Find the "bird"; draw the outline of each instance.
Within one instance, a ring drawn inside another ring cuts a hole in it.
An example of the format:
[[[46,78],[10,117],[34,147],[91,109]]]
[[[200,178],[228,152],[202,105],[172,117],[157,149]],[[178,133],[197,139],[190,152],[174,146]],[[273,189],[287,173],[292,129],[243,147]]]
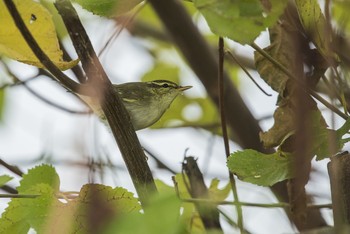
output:
[[[159,120],[175,99],[180,93],[193,87],[191,86],[180,86],[174,82],[167,80],[152,80],[154,81],[142,82],[129,82],[121,84],[113,84],[114,90],[119,94],[128,113],[131,119],[133,126],[136,131],[149,127]],[[97,98],[95,97],[77,94],[78,97],[83,100],[104,123],[108,123]]]

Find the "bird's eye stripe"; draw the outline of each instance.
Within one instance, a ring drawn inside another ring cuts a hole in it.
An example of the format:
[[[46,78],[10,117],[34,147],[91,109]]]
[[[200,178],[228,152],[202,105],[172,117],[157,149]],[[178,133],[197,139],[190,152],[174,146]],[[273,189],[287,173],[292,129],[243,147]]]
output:
[[[178,85],[174,83],[169,81],[158,80],[150,82],[151,86],[155,88],[158,87],[168,88],[169,87],[177,88],[178,86]]]

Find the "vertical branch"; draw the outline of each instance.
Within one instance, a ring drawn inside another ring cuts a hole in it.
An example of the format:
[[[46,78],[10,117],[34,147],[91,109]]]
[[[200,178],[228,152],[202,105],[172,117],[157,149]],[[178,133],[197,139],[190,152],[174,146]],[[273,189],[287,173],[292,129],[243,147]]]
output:
[[[331,162],[328,163],[328,172],[330,177],[331,191],[333,207],[333,214],[335,233],[349,233],[350,229],[349,227],[350,223],[350,154],[346,152],[345,154],[336,155],[331,158]]]
[[[219,37],[218,47],[219,53],[219,58],[218,77],[219,99],[219,106],[220,112],[221,124],[223,135],[225,150],[226,157],[229,157],[230,154],[229,141],[227,130],[226,120],[224,92],[224,55],[225,57],[224,48],[224,41],[222,37]],[[229,170],[229,178],[231,185],[233,193],[234,198],[237,203],[236,209],[238,217],[238,219],[237,224],[242,234],[243,230],[243,221],[242,208],[239,204],[239,200],[236,183],[235,179],[232,173]]]

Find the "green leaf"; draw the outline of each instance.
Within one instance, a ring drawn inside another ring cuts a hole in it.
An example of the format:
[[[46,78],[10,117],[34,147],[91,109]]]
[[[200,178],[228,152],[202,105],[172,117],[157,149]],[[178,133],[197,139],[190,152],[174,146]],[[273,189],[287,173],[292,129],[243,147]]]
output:
[[[65,220],[74,220],[66,230],[59,233],[92,233],[91,227],[95,229],[99,228],[102,229],[111,223],[115,222],[117,218],[133,213],[139,213],[141,207],[137,198],[136,199],[132,193],[121,187],[113,188],[112,187],[99,184],[86,184],[81,189],[78,198],[68,203],[69,207],[64,216],[69,218],[62,219],[62,223],[68,222]],[[99,227],[92,227],[89,222],[91,221],[88,217],[94,215],[95,212],[100,216]],[[59,212],[57,215],[63,216]]]
[[[265,13],[261,2],[257,0],[248,0],[244,1],[232,0],[194,0],[194,4],[203,15],[208,23],[209,26],[213,33],[223,37],[227,37],[242,44],[251,44],[259,34],[268,27],[272,26],[277,20],[282,13],[286,5],[287,1],[285,0],[270,0],[271,6]],[[267,12],[266,18],[262,15]]]
[[[330,129],[327,129],[323,131],[321,131],[317,134],[315,134],[314,147],[316,156],[316,160],[321,160],[333,156],[334,152],[338,152],[342,150],[344,144],[350,140],[349,138],[345,139],[343,139],[344,135],[349,133],[350,127],[350,119],[347,119],[343,126],[339,128],[339,129],[335,131]]]
[[[50,214],[49,210],[56,206],[60,206],[64,205],[56,199],[54,195],[54,191],[50,185],[44,184],[36,184],[26,191],[31,194],[37,194],[41,196],[34,198],[14,198],[10,201],[8,206],[1,216],[0,221],[0,233],[17,233],[15,234],[27,233],[30,227],[34,228],[38,233],[53,233],[51,232],[43,232],[48,228],[47,224]]]
[[[117,218],[136,213],[138,215],[141,208],[137,198],[130,192],[123,188],[118,187],[116,188],[99,184],[86,184],[81,189],[78,197],[77,198],[66,203],[64,207],[56,208],[53,212],[52,217],[54,217],[55,226],[59,226],[59,230],[55,229],[55,233],[92,233],[91,228],[103,230],[108,225],[115,222]],[[98,214],[99,222],[98,220],[99,227],[93,227],[90,225],[91,217],[94,217],[94,214]],[[52,233],[53,231],[45,233]]]
[[[55,25],[53,23],[50,12],[38,2],[30,0],[15,0],[14,2],[24,22],[41,48],[55,64],[58,67],[62,70],[68,69],[74,66],[79,62],[78,60],[67,62],[62,59],[63,52],[60,50],[55,29]],[[15,24],[3,1],[0,1],[0,20],[1,24],[0,31],[0,54],[4,55],[12,59],[42,68],[43,66],[34,54],[20,33]]]
[[[31,194],[40,194],[40,196],[34,199],[19,199],[19,204],[20,202],[22,208],[20,208],[25,215],[24,221],[28,223],[31,227],[39,233],[54,233],[52,230],[57,228],[49,224],[57,217],[53,216],[52,210],[62,209],[66,205],[58,200],[55,195],[55,191],[50,185],[46,184],[38,184],[25,191]]]
[[[277,152],[273,154],[265,154],[258,152],[254,150],[249,149],[242,151],[238,151],[230,155],[227,162],[227,165],[230,171],[238,176],[238,178],[246,182],[247,182],[262,186],[270,186],[276,183],[287,179],[292,178],[292,160],[289,155],[282,154],[281,152]]]
[[[37,233],[90,233],[89,217],[96,212],[106,211],[108,219],[103,219],[103,222],[107,225],[117,217],[132,213],[138,213],[141,209],[138,199],[134,197],[132,193],[122,188],[112,188],[108,186],[95,184],[88,184],[83,186],[77,198],[68,200],[63,193],[59,193],[59,178],[55,170],[52,166],[42,165],[29,170],[27,174],[24,175],[18,188],[19,194],[38,195],[36,198],[14,198],[9,202],[8,206],[0,219],[0,233],[27,233],[29,228],[33,228]],[[66,198],[65,204],[57,198]],[[3,176],[0,179],[9,180]]]
[[[21,193],[25,193],[32,187],[38,184],[46,184],[52,187],[54,191],[59,191],[60,181],[58,174],[56,172],[55,168],[50,165],[48,165],[42,164],[44,165],[37,166],[32,169],[29,170],[28,173],[24,174],[22,179],[20,182],[20,186],[17,187],[18,192],[21,194]]]
[[[86,208],[93,207],[92,203],[97,196],[99,198],[107,204],[109,208],[114,209],[115,212],[118,212],[118,215],[133,212],[137,212],[141,210],[141,206],[137,198],[135,198],[133,193],[121,187],[113,188],[109,186],[98,184],[87,184],[82,187],[79,196],[79,203]]]
[[[338,139],[337,141],[334,145],[331,139],[335,139],[336,134],[334,130],[327,128],[327,126],[323,117],[320,111],[316,110],[311,112],[312,117],[308,120],[305,120],[310,127],[310,131],[312,135],[311,142],[312,145],[309,154],[312,158],[315,154],[316,156],[317,161],[318,160],[322,158],[329,157],[331,156],[331,148],[334,147],[340,149],[339,147],[342,147],[339,143]]]
[[[326,26],[326,20],[322,12],[317,0],[297,0],[295,1],[299,16],[300,20],[305,30],[309,37],[316,47],[321,54],[326,58],[332,57],[335,58],[335,55],[330,47],[331,37],[331,33],[326,31],[327,27]]]
[[[0,178],[0,187],[1,187],[11,180],[13,179],[13,177],[6,175],[1,175]]]
[[[131,10],[137,5],[143,1],[144,0],[73,0],[82,6],[85,9],[95,14],[102,16],[109,16],[107,17],[121,15]]]
[[[337,132],[337,136],[340,137],[341,137],[348,133],[350,129],[350,118],[348,118],[345,122],[336,132]]]
[[[138,234],[145,233],[160,234],[169,233],[178,234],[185,233],[183,222],[179,221],[180,209],[180,200],[174,195],[168,195],[164,196],[160,195],[152,199],[149,202],[147,206],[147,211],[143,214],[136,214],[126,215],[116,222],[109,226],[105,234],[123,233],[124,234]]]
[[[58,191],[59,187],[59,178],[55,170],[52,166],[42,165],[29,170],[27,174],[24,174],[19,186],[17,188],[19,194],[40,195],[35,198],[12,198],[8,206],[0,219],[0,233],[27,233],[30,227],[32,227],[40,233],[49,233],[47,232],[39,232],[46,228],[46,219],[49,219],[50,215],[49,210],[54,207],[62,206],[62,203],[58,201],[54,195],[54,193]]]

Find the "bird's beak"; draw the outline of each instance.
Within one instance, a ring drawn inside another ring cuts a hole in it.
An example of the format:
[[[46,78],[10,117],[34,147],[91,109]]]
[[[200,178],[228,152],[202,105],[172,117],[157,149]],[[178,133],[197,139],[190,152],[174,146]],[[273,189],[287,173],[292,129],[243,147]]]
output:
[[[193,87],[191,86],[181,86],[177,88],[179,89],[177,90],[183,91],[187,90]]]

